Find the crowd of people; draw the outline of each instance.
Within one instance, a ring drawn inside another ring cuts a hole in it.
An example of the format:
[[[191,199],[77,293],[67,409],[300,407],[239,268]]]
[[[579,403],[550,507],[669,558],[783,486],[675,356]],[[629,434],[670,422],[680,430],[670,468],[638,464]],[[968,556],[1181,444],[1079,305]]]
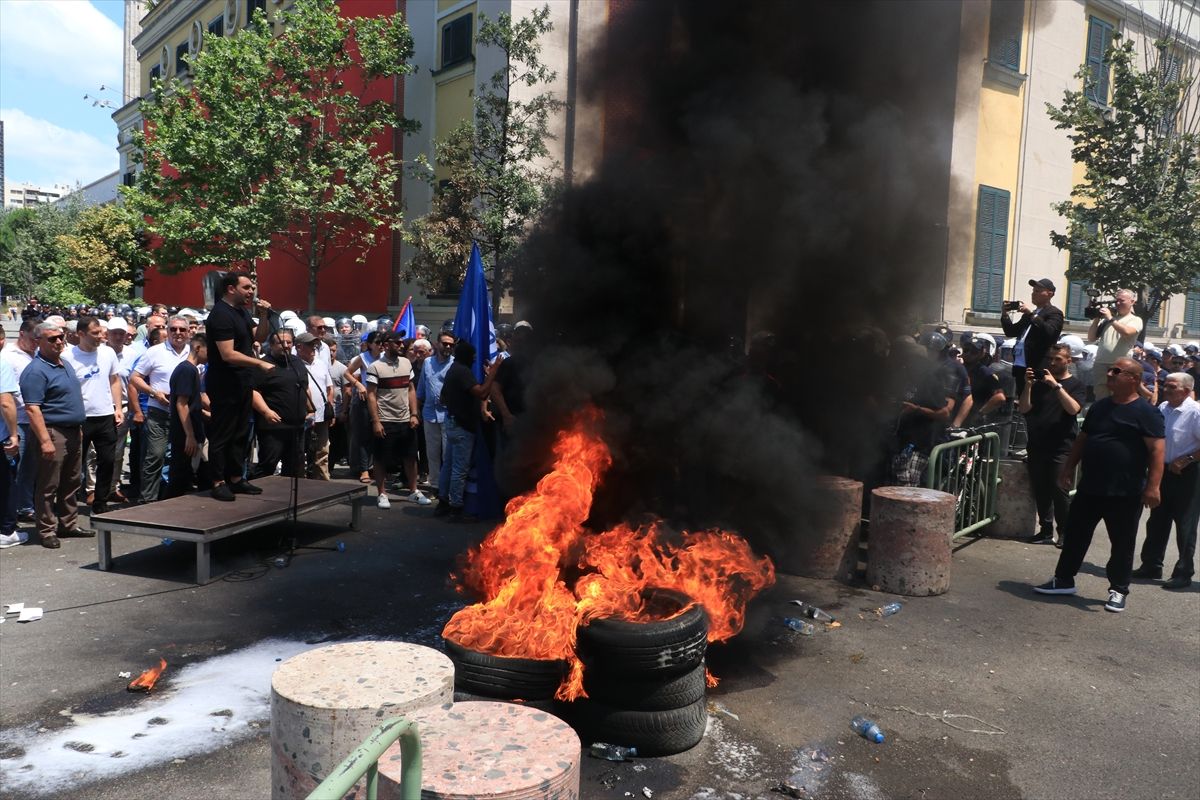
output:
[[[425,325],[405,331],[384,315],[370,322],[363,314],[339,319],[275,311],[246,274],[230,272],[220,284],[220,297],[209,312],[153,306],[138,311],[127,307],[49,308],[31,302],[23,312],[18,337],[0,350],[0,434],[7,456],[0,465],[0,548],[23,544],[30,536],[19,524],[32,523],[43,548],[60,548],[62,538],[95,536],[79,519],[81,504],[94,516],[121,504],[144,504],[203,490],[222,503],[262,492],[254,479],[272,475],[327,480],[344,464],[350,477],[376,486],[378,508],[389,509],[393,498],[435,508],[435,514],[453,521],[475,521],[466,508],[466,484],[482,419],[495,412],[501,431],[510,431],[521,408],[518,352],[532,327],[527,321],[496,329],[500,353],[479,383],[470,367],[477,357],[472,344],[455,338],[451,320],[435,335]]]
[[[958,337],[944,325],[901,343],[917,358],[933,365],[912,382],[893,429],[889,482],[913,485],[921,482],[933,447],[957,435],[992,429],[1000,435],[1000,452],[1025,458],[1039,524],[1030,541],[1062,548],[1053,579],[1034,589],[1043,594],[1075,594],[1075,580],[1099,522],[1104,522],[1112,547],[1107,569],[1109,592],[1106,610],[1124,611],[1131,578],[1160,579],[1170,530],[1174,526],[1179,556],[1165,589],[1181,589],[1192,585],[1200,504],[1200,410],[1196,392],[1200,371],[1200,347],[1193,343],[1159,349],[1142,342],[1143,322],[1134,312],[1136,294],[1126,289],[1116,292],[1113,304],[1098,307],[1086,336],[1062,335],[1064,315],[1052,302],[1057,288],[1050,279],[1030,280],[1031,300],[1012,303],[1002,318],[1004,337],[968,332]],[[1137,532],[1144,507],[1150,509],[1139,569],[1134,569]]]

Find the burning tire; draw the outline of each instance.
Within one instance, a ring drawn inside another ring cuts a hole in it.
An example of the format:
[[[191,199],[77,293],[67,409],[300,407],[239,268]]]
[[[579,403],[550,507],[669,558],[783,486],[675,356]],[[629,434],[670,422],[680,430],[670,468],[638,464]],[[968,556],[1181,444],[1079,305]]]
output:
[[[597,619],[577,629],[577,652],[587,668],[612,677],[630,673],[640,676],[674,675],[691,671],[702,664],[706,650],[708,623],[704,609],[698,605],[693,605],[681,614],[670,618],[641,622],[607,618]],[[647,606],[664,609],[664,616],[685,606],[691,600],[680,592],[652,588],[647,594]]]
[[[607,706],[635,711],[656,711],[676,709],[692,705],[705,697],[705,667],[702,663],[691,671],[663,678],[640,679],[636,676],[627,674],[612,674],[594,669],[586,669],[582,684],[590,699]]]
[[[498,656],[468,649],[449,639],[445,639],[446,652],[455,664],[455,691],[497,699],[546,700],[552,699],[565,673],[566,663],[560,660],[539,660]]]
[[[707,721],[706,705],[703,698],[682,708],[651,711],[640,711],[615,708],[589,699],[576,702],[570,710],[572,722],[584,737],[591,741],[604,741],[637,748],[639,756],[663,756],[677,754],[693,747],[703,738]]]

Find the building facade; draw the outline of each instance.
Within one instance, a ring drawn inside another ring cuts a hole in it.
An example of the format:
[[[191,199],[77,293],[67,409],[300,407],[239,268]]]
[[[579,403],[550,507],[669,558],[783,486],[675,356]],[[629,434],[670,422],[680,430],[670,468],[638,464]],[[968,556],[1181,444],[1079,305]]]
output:
[[[70,187],[64,186],[45,187],[27,183],[6,184],[4,191],[4,208],[25,208],[41,204],[52,203],[66,196],[72,191]]]
[[[1098,103],[1106,104],[1111,87],[1103,53],[1115,32],[1132,41],[1143,58],[1166,33],[1173,45],[1163,57],[1180,66],[1199,57],[1200,16],[1186,3],[1175,0],[1148,3],[1119,0],[994,0],[963,3],[951,171],[951,192],[947,218],[949,232],[941,317],[949,322],[981,327],[998,325],[1001,300],[1028,298],[1027,280],[1048,277],[1059,287],[1055,303],[1066,311],[1068,329],[1085,331],[1089,323],[1082,314],[1087,301],[1083,286],[1065,279],[1071,255],[1052,247],[1050,231],[1066,232],[1066,221],[1053,210],[1053,204],[1069,199],[1084,175],[1083,166],[1073,162],[1067,131],[1056,130],[1045,105],[1062,105],[1064,91],[1081,88],[1076,74],[1085,63],[1097,80]],[[1200,335],[1200,289],[1170,299],[1146,328],[1153,339]]]

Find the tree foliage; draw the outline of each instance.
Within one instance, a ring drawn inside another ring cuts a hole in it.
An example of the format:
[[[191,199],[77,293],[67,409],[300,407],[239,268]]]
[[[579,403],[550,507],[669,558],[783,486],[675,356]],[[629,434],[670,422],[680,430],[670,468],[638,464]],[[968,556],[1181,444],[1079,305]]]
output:
[[[82,207],[77,200],[71,199],[62,205],[50,204],[21,209],[5,210],[0,217],[0,278],[6,295],[35,296],[58,305],[90,301],[71,266],[61,238],[74,232]]]
[[[131,297],[135,285],[140,285],[144,269],[151,263],[141,235],[128,214],[114,204],[88,207],[79,213],[73,231],[59,236],[58,243],[65,256],[65,262],[81,292],[91,302],[121,302]]]
[[[145,218],[158,269],[169,274],[204,265],[229,266],[252,264],[278,245],[308,267],[308,309],[315,308],[318,270],[336,256],[349,253],[362,261],[384,228],[399,229],[398,182],[401,168],[393,152],[393,135],[416,127],[397,113],[392,91],[397,77],[411,72],[412,37],[400,15],[371,18],[341,18],[334,0],[297,0],[293,9],[283,14],[281,33],[275,36],[260,10],[249,28],[227,37],[205,36],[201,52],[189,60],[191,80],[156,84],[141,105],[147,133],[135,135],[144,165],[135,186],[122,191],[129,209]]]
[[[1077,74],[1083,89],[1065,92],[1063,105],[1046,107],[1057,128],[1069,131],[1073,159],[1085,167],[1084,181],[1074,187],[1072,199],[1053,206],[1067,221],[1066,232],[1051,231],[1053,245],[1072,254],[1068,278],[1104,292],[1126,287],[1139,292],[1139,313],[1153,318],[1163,300],[1193,288],[1200,279],[1200,147],[1193,104],[1193,77],[1181,69],[1169,40],[1161,39],[1141,70],[1137,65],[1133,43],[1115,35],[1106,57],[1112,71],[1112,97],[1108,106],[1095,102],[1094,76],[1086,67]]]
[[[558,75],[541,61],[541,37],[552,30],[548,5],[517,21],[505,12],[492,21],[481,15],[476,46],[497,48],[503,55],[504,66],[493,74],[474,97],[473,119],[457,127],[435,146],[437,163],[444,168],[449,179],[435,190],[430,212],[410,225],[409,237],[417,252],[408,266],[408,277],[437,292],[461,287],[472,240],[478,241],[489,265],[493,304],[498,308],[502,295],[511,284],[509,259],[527,228],[547,206],[558,186],[559,165],[550,159],[547,144],[553,137],[549,130],[550,116],[565,106],[551,91],[541,91],[523,100],[523,95],[553,83]],[[426,178],[435,181],[431,170]]]

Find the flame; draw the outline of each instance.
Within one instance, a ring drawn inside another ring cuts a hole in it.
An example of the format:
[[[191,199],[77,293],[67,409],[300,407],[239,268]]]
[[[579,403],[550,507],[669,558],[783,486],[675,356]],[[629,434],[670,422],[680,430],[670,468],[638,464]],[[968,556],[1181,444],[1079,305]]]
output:
[[[135,691],[148,692],[152,690],[160,677],[167,667],[167,662],[160,658],[160,663],[158,667],[154,667],[146,670],[128,684],[127,691]]]
[[[444,627],[443,636],[473,650],[507,657],[566,660],[571,667],[556,696],[569,701],[584,696],[582,664],[575,655],[576,628],[600,617],[639,620],[662,618],[661,612],[647,607],[645,590],[658,587],[678,591],[704,607],[709,619],[708,641],[726,641],[743,629],[746,603],[776,579],[770,558],[757,558],[746,541],[733,532],[717,530],[673,533],[659,520],[636,527],[624,525],[596,534],[584,529],[595,491],[613,458],[598,432],[601,412],[588,407],[555,439],[553,467],[531,493],[512,499],[506,509],[506,520],[469,552],[456,579],[460,588],[484,599],[457,612]],[[568,585],[569,577],[577,575],[574,585]]]

